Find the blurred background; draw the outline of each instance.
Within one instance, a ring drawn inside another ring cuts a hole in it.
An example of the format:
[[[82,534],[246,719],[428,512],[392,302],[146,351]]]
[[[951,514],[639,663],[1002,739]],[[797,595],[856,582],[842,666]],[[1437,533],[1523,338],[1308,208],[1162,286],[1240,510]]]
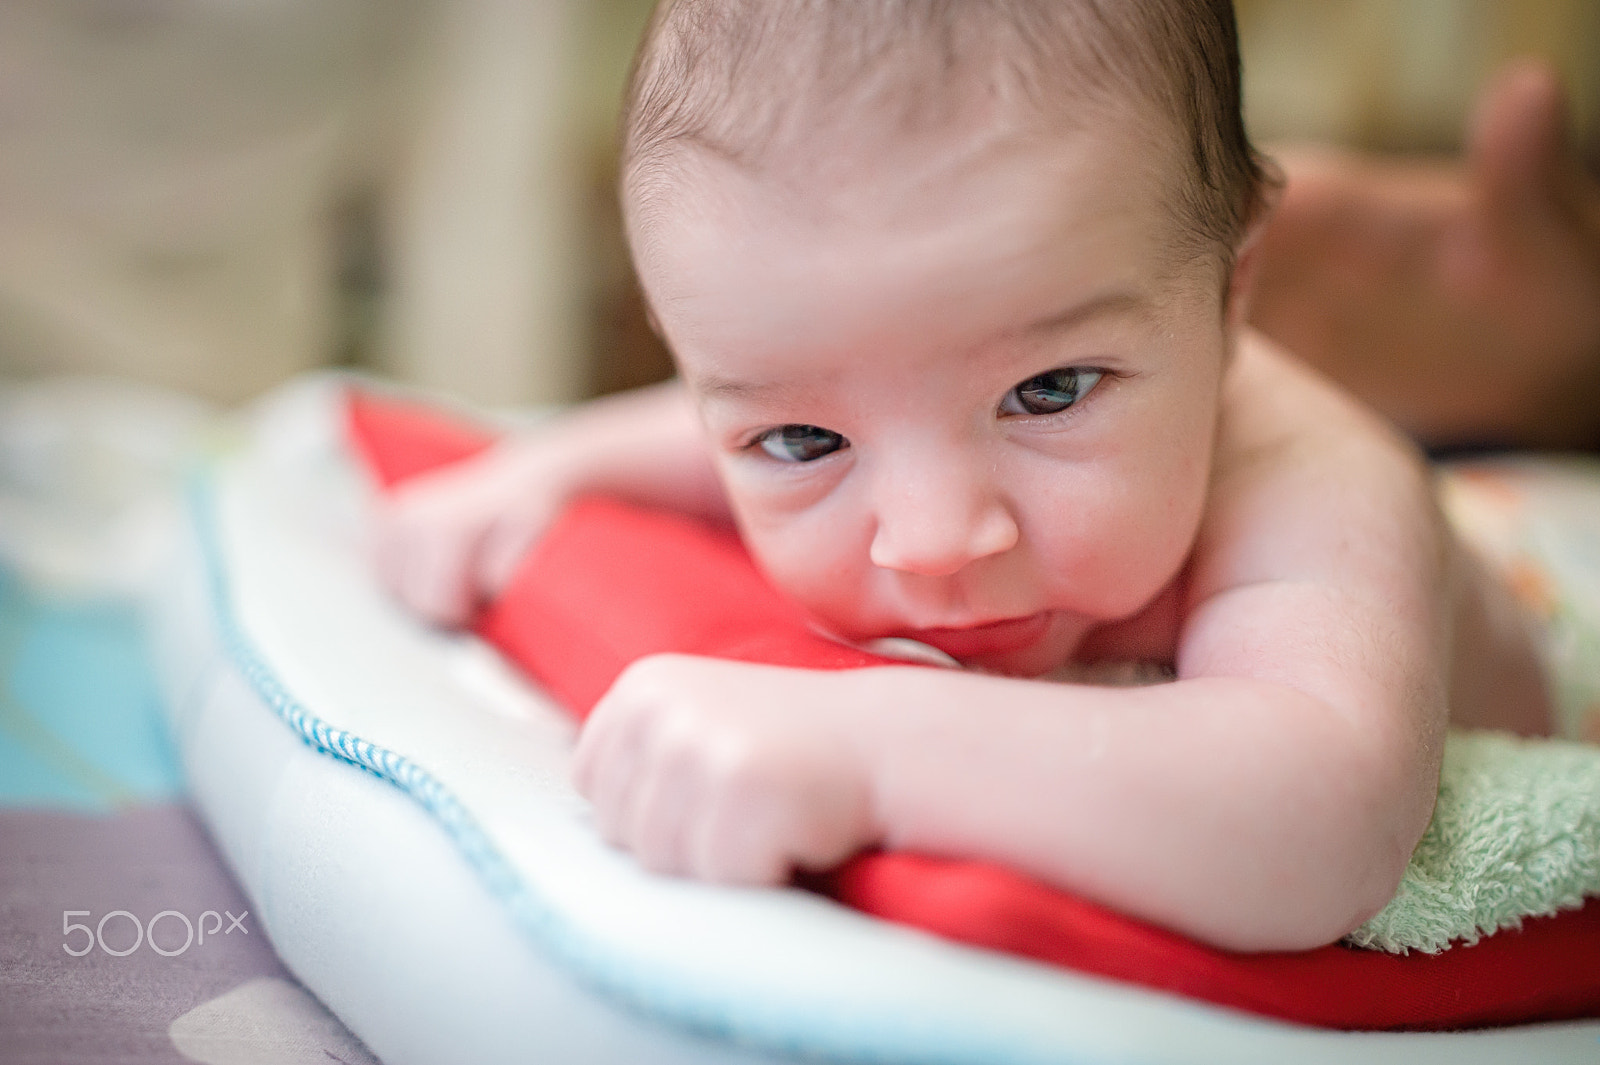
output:
[[[631,53],[651,0],[11,0],[0,6],[0,384],[63,371],[117,374],[227,404],[244,400],[310,366],[364,367],[473,402],[501,405],[571,400],[664,377],[670,366],[646,327],[625,255],[614,197],[614,120]],[[1593,148],[1600,102],[1600,4],[1592,0],[1239,0],[1249,122],[1259,142],[1314,140],[1393,152],[1448,152],[1457,148],[1470,103],[1487,76],[1507,56],[1543,55],[1565,74],[1580,139]]]

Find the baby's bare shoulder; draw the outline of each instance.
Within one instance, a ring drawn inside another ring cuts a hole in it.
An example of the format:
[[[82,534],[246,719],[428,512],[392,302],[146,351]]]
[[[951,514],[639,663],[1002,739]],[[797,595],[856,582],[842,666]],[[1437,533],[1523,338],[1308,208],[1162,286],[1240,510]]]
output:
[[[1451,566],[1456,553],[1439,510],[1425,457],[1382,420],[1282,352],[1255,338],[1245,339],[1228,374],[1210,496],[1194,554],[1178,641],[1179,677],[1251,677],[1283,683],[1340,710],[1347,721],[1384,738],[1423,802],[1445,714],[1453,593]]]
[[[1197,548],[1194,593],[1204,597],[1237,585],[1277,580],[1322,583],[1348,591],[1411,597],[1435,593],[1443,580],[1449,534],[1438,509],[1433,478],[1423,455],[1404,437],[1347,394],[1256,334],[1242,337],[1224,391],[1211,495]]]

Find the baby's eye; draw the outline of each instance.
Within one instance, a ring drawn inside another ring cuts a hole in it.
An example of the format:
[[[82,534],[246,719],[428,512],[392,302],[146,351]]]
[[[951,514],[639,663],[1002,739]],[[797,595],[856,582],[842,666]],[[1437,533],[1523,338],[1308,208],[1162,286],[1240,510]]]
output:
[[[847,441],[839,434],[813,425],[786,425],[768,431],[760,435],[755,441],[767,455],[781,462],[800,463],[815,461],[847,446]]]
[[[1100,371],[1078,368],[1059,368],[1026,380],[1011,390],[1002,401],[1001,408],[1003,413],[1015,415],[1045,415],[1059,412],[1071,406],[1094,388],[1104,375]]]

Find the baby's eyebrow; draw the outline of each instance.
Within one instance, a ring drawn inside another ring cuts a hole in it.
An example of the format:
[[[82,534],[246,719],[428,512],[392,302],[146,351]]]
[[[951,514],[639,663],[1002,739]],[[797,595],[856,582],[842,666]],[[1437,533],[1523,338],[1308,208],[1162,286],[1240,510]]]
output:
[[[693,382],[694,389],[707,399],[749,400],[793,391],[792,386],[777,381],[755,381],[726,377],[714,374],[698,376]]]
[[[707,397],[724,398],[742,398],[761,391],[769,390],[771,386],[729,378],[710,375],[700,377],[695,381],[696,389]]]
[[[1148,301],[1134,291],[1120,289],[1101,294],[1035,321],[1022,329],[1020,333],[1031,334],[1061,332],[1078,326],[1091,319],[1118,314],[1134,314],[1147,312],[1149,308]]]

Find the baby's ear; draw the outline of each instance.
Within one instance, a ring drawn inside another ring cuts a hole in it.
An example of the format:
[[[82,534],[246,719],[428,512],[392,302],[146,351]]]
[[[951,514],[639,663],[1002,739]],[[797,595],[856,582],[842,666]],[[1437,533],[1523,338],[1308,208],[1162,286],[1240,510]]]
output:
[[[643,294],[641,289],[640,297],[646,321],[654,336],[664,343],[666,339],[658,317],[653,306],[648,297]]]
[[[1248,319],[1249,305],[1260,263],[1262,241],[1278,198],[1276,186],[1266,190],[1235,248],[1231,273],[1227,285],[1224,308],[1226,324],[1230,332],[1235,332],[1244,326]]]

